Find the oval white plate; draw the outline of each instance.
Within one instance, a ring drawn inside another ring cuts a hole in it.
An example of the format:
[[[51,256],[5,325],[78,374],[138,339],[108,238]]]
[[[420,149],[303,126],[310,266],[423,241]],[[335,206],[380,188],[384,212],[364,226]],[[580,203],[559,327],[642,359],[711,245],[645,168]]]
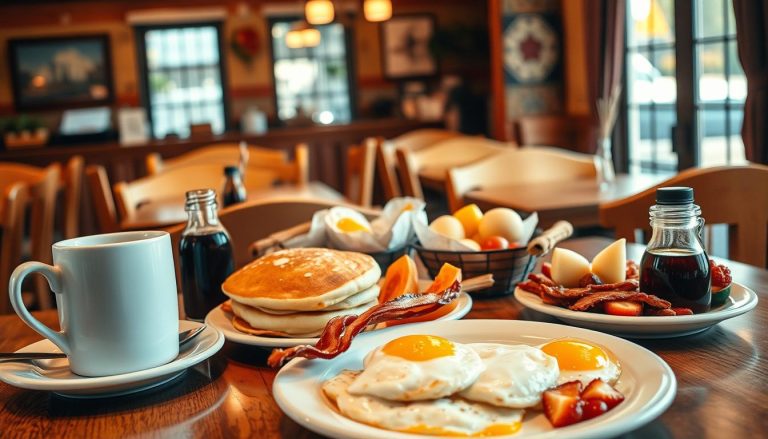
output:
[[[337,412],[321,392],[321,384],[345,369],[361,369],[364,356],[372,349],[400,336],[416,333],[442,336],[458,342],[496,342],[500,343],[538,345],[565,335],[597,343],[611,350],[622,364],[622,373],[616,386],[626,397],[625,401],[609,412],[592,420],[557,429],[552,427],[542,412],[531,410],[525,417],[521,430],[509,438],[522,438],[534,435],[538,438],[591,438],[610,437],[631,431],[655,419],[672,403],[676,392],[676,381],[673,372],[663,360],[648,350],[625,340],[598,332],[549,323],[506,320],[467,320],[457,321],[431,322],[392,328],[363,334],[354,340],[350,350],[333,360],[314,360],[294,359],[277,374],[273,386],[273,394],[280,408],[296,422],[311,430],[327,436],[340,438],[423,439],[428,436],[393,432],[372,427],[349,419]]]
[[[748,288],[740,284],[734,282],[731,289],[731,294],[726,303],[705,313],[685,316],[648,316],[628,317],[586,312],[573,311],[568,309],[544,303],[538,295],[516,288],[514,296],[522,305],[537,311],[557,318],[571,325],[607,332],[624,337],[637,338],[665,338],[683,336],[700,332],[724,320],[738,316],[751,310],[757,305],[758,299],[756,294]]]
[[[210,357],[220,350],[225,340],[221,332],[209,326],[194,339],[184,346],[176,359],[164,365],[144,370],[123,374],[101,377],[85,377],[74,374],[70,371],[67,359],[58,359],[0,363],[0,380],[10,385],[28,389],[52,391],[66,396],[84,398],[126,395],[158,386],[174,379],[186,369]],[[20,349],[16,352],[60,352],[60,350],[48,340],[44,339]],[[201,325],[200,323],[183,320],[179,322],[181,331],[192,329]]]
[[[300,345],[314,345],[320,338],[291,338],[269,337],[257,336],[244,333],[239,331],[233,327],[230,316],[218,306],[206,315],[205,323],[220,330],[229,341],[241,344],[273,348],[278,347],[282,348]],[[437,319],[437,321],[448,320],[458,320],[465,316],[472,308],[472,299],[469,294],[462,292],[457,299],[457,306],[449,313]]]

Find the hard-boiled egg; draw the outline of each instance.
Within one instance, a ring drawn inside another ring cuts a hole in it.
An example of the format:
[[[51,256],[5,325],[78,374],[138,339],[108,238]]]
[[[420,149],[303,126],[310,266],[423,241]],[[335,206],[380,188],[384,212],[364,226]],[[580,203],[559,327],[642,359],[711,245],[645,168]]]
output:
[[[521,218],[514,210],[506,208],[494,208],[485,213],[479,224],[478,229],[480,236],[484,238],[491,236],[499,236],[503,237],[508,241],[520,241],[523,233],[523,223]]]
[[[558,284],[568,287],[577,287],[580,280],[585,276],[590,273],[590,265],[588,260],[576,252],[558,247],[554,249],[552,253],[551,266],[552,280]]]
[[[435,219],[429,226],[430,229],[437,233],[452,239],[460,240],[465,238],[465,234],[464,229],[460,221],[456,218],[450,215],[444,215]]]

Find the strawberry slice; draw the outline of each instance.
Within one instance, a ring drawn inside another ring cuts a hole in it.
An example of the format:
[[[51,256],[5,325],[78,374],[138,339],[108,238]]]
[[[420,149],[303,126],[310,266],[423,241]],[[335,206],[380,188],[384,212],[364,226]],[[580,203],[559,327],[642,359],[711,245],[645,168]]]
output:
[[[544,392],[542,398],[544,412],[547,418],[554,427],[561,427],[573,424],[582,420],[584,403],[579,396],[582,384],[578,381],[571,381]]]
[[[549,262],[545,262],[544,264],[543,262],[541,269],[541,273],[545,276],[551,279],[552,278],[551,269],[551,263]]]
[[[625,301],[610,301],[605,303],[604,309],[607,314],[618,316],[637,316],[641,314],[643,309],[643,304],[639,302]]]
[[[584,401],[583,414],[583,420],[591,419],[600,415],[608,411],[608,406],[606,402],[599,399],[590,399]]]
[[[607,409],[610,410],[624,400],[624,396],[617,390],[607,383],[598,378],[591,381],[581,394],[581,398],[585,400],[592,400],[594,399],[602,401],[607,404]]]

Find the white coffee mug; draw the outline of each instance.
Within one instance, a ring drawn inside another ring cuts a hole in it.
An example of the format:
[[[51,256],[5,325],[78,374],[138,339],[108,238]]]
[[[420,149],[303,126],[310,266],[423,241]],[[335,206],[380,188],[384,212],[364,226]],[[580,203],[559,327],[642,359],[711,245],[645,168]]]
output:
[[[82,376],[102,376],[126,373],[158,366],[172,361],[178,354],[178,332],[179,324],[177,291],[170,236],[167,232],[143,231],[97,235],[64,240],[53,245],[53,266],[37,262],[26,262],[15,268],[9,283],[10,300],[16,312],[26,324],[59,347],[68,357],[71,371]],[[24,306],[21,293],[22,282],[27,275],[36,271],[45,276],[56,296],[61,332],[54,331],[34,318]]]

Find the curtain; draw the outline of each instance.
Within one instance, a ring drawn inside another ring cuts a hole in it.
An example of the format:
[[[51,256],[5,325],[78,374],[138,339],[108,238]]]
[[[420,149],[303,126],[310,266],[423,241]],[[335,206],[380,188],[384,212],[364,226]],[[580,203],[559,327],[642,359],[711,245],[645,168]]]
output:
[[[625,17],[626,2],[621,0],[584,0],[583,16],[586,46],[588,96],[593,124],[597,127],[599,121],[596,105],[599,98],[607,98],[616,85],[621,85],[624,53]],[[591,141],[592,148],[590,152],[594,153],[597,141]]]
[[[742,129],[742,135],[747,159],[757,163],[768,164],[768,32],[765,28],[768,24],[768,3],[764,0],[733,0],[737,34],[738,53],[747,81],[748,90],[744,108],[744,115]]]

